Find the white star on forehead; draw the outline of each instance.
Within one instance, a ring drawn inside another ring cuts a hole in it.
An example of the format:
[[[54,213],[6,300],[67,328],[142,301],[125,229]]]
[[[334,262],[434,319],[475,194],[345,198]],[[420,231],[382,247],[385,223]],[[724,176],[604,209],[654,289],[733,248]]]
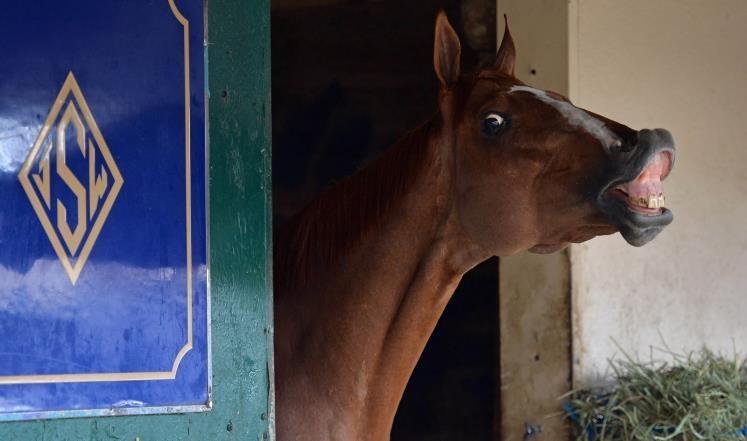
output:
[[[605,123],[595,118],[583,110],[575,106],[568,102],[555,99],[542,90],[526,86],[513,86],[509,91],[510,93],[519,92],[527,92],[533,94],[541,101],[548,104],[557,110],[560,114],[564,116],[569,124],[574,127],[581,128],[598,140],[606,148],[614,144],[618,137],[610,130],[606,127]]]

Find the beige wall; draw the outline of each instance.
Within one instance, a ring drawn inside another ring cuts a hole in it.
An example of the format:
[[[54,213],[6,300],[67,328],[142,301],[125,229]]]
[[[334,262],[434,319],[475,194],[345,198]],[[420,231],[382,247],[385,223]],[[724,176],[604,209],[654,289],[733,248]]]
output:
[[[576,103],[636,128],[666,127],[674,134],[678,150],[675,171],[665,183],[667,201],[676,219],[654,242],[640,249],[630,247],[617,235],[596,240],[572,249],[575,380],[588,381],[606,370],[607,359],[616,353],[613,338],[626,350],[648,357],[650,345],[660,345],[659,332],[674,350],[693,350],[703,345],[732,354],[733,340],[742,352],[747,352],[747,112],[747,2],[743,0],[701,1],[697,0],[578,0],[571,2],[570,64],[571,99]]]

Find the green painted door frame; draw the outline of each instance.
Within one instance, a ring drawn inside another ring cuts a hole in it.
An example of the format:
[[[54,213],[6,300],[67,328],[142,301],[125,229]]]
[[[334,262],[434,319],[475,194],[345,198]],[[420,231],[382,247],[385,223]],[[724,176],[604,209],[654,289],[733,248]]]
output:
[[[270,0],[209,0],[207,57],[209,98],[210,266],[212,332],[213,406],[210,412],[188,414],[90,418],[0,423],[0,440],[5,441],[183,441],[260,440],[273,439],[272,347],[271,122],[270,89]]]

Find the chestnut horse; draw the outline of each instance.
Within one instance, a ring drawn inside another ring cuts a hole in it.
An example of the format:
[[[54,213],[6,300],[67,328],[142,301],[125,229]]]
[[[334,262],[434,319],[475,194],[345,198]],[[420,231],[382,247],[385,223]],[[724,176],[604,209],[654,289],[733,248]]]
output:
[[[277,435],[279,441],[303,440],[324,441],[387,440],[405,386],[442,312],[464,273],[491,256],[507,256],[525,250],[546,254],[595,237],[620,231],[628,242],[639,247],[650,240],[673,219],[671,212],[664,207],[661,183],[672,167],[675,151],[671,135],[664,129],[638,131],[576,107],[560,94],[528,87],[514,77],[515,48],[507,29],[493,66],[474,75],[460,75],[460,41],[442,11],[436,19],[434,65],[441,87],[435,117],[414,130],[365,168],[329,189],[278,232],[275,248],[275,335]]]

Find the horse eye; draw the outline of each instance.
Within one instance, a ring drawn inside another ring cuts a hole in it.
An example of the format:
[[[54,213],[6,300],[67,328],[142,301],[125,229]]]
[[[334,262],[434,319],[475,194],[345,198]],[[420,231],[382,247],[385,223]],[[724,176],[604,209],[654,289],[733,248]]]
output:
[[[507,124],[507,119],[501,115],[497,113],[489,113],[483,118],[482,123],[482,130],[485,135],[490,136],[496,136],[506,128]]]

